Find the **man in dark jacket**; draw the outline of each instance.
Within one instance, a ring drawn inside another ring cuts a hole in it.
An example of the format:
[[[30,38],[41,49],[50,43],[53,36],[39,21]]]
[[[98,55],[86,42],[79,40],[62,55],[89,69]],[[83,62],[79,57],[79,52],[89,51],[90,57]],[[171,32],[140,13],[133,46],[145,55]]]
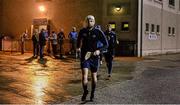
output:
[[[112,63],[115,53],[115,48],[116,40],[116,36],[115,32],[113,32],[111,27],[109,24],[107,27],[107,30],[104,32],[109,44],[109,46],[106,53],[104,53],[104,55],[106,63],[108,70],[108,78],[106,79],[110,79],[112,71]]]
[[[46,44],[45,30],[43,29],[42,29],[39,35],[39,39],[40,53],[40,60],[43,60],[43,53],[44,47]]]
[[[87,87],[88,83],[88,70],[91,70],[92,79],[91,92],[90,100],[93,101],[94,97],[95,87],[96,89],[97,77],[97,71],[99,68],[99,56],[102,51],[108,47],[108,43],[105,36],[103,32],[93,26],[95,26],[95,20],[94,16],[90,15],[88,15],[85,20],[87,25],[86,27],[80,30],[77,41],[77,50],[80,51],[81,51],[81,60],[82,78],[82,84],[84,92],[82,97],[81,100],[84,101],[86,100],[86,97],[88,93]],[[97,45],[97,44],[100,41],[104,45],[98,48]]]
[[[62,49],[63,51],[63,45],[65,37],[63,30],[64,29],[60,29],[60,31],[57,36],[58,41],[59,45],[59,50],[60,58],[63,58]]]
[[[39,39],[38,30],[34,30],[36,31],[34,32],[32,37],[33,47],[33,57],[37,57],[39,52]]]

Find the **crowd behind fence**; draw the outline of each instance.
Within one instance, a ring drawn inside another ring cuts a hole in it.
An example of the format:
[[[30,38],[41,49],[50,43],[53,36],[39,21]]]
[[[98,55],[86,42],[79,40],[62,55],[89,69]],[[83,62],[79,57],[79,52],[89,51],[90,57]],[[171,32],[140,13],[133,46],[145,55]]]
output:
[[[18,52],[21,52],[21,44],[22,46],[21,40],[7,39],[2,39],[2,51]],[[30,39],[26,39],[24,43],[24,50],[25,54],[27,52],[31,52],[33,51],[33,47],[32,40]],[[68,53],[71,47],[71,45],[69,39],[65,39],[64,41],[63,48],[63,53],[66,54]],[[51,49],[50,50],[52,53],[52,49],[51,42],[46,41],[46,44],[44,52],[47,53],[47,49]],[[58,49],[60,47],[57,47],[57,51]],[[51,44],[48,44],[49,43]]]
[[[116,51],[115,51],[117,56],[136,56],[137,54],[137,45],[135,41],[119,41],[119,45],[117,46],[116,47]],[[1,49],[2,51],[17,52],[21,52],[21,40],[19,39],[20,40],[16,39],[18,40],[10,39],[2,39]],[[30,39],[26,39],[24,43],[24,51],[25,53],[30,52],[30,53],[33,52],[33,47],[32,40]],[[69,39],[64,39],[63,50],[63,54],[68,54],[71,48],[71,45]],[[52,47],[50,42],[46,41],[46,45],[44,51],[44,53],[48,53],[47,51],[49,47],[51,54],[52,52]],[[57,46],[57,51],[59,50],[59,46]]]

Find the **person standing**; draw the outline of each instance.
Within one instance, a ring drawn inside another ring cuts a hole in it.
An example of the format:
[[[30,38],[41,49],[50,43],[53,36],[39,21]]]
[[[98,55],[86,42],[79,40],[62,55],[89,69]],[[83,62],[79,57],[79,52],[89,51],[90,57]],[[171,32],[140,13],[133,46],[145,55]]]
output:
[[[56,57],[57,51],[57,35],[54,30],[53,32],[52,30],[52,34],[50,38],[53,52],[53,56]]]
[[[109,80],[111,76],[112,70],[112,62],[115,55],[115,51],[116,37],[116,33],[112,31],[112,29],[110,25],[108,25],[107,28],[108,29],[104,32],[109,44],[109,46],[106,53],[104,53],[104,54],[106,65],[108,69],[108,78],[107,79]]]
[[[80,30],[77,41],[77,51],[81,51],[81,55],[80,62],[81,60],[82,78],[82,85],[84,93],[83,94],[81,98],[82,101],[85,101],[88,93],[88,88],[87,90],[88,84],[88,70],[91,70],[92,83],[91,86],[91,93],[90,100],[93,101],[94,97],[95,90],[97,82],[97,71],[99,68],[99,57],[100,53],[108,47],[108,43],[106,38],[103,32],[98,29],[95,28],[95,20],[94,16],[90,15],[89,15],[85,18],[86,26],[86,27]],[[97,48],[97,44],[99,40],[100,41],[104,44],[101,47]]]
[[[26,29],[25,33],[24,31],[20,38],[21,44],[21,54],[24,54],[25,46],[25,40],[28,35],[28,31]]]
[[[77,38],[78,34],[76,30],[76,27],[73,27],[71,32],[69,33],[69,37],[71,45],[70,55],[71,54],[75,54],[76,52],[76,46]]]
[[[40,60],[43,60],[43,54],[44,50],[43,52],[44,48],[44,47],[46,44],[45,30],[43,29],[42,29],[39,35],[39,39],[40,53]]]
[[[51,45],[50,38],[50,34],[49,30],[46,29],[45,32],[46,44],[46,50],[48,55],[50,55],[51,51]]]
[[[64,40],[65,39],[64,30],[62,29],[60,29],[60,31],[57,36],[58,36],[59,50],[60,58],[63,58],[63,54],[62,53]]]
[[[39,37],[38,30],[35,30],[32,37],[33,47],[33,57],[36,57],[34,58],[38,57],[39,49]]]

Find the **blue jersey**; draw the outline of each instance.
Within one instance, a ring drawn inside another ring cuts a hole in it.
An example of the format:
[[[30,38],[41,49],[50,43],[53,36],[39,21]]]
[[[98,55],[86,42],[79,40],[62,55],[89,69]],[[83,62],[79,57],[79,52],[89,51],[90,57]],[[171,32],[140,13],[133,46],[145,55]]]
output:
[[[69,33],[69,36],[71,40],[77,40],[78,33],[77,32],[73,32],[73,31]]]
[[[83,60],[86,53],[86,52],[90,51],[88,52],[93,52],[97,50],[100,50],[101,52],[107,49],[108,47],[108,43],[106,38],[104,34],[101,30],[94,28],[92,30],[86,29],[88,28],[84,28],[80,30],[79,35],[77,41],[77,48],[80,48],[81,46],[81,57]],[[98,46],[99,41],[100,42],[102,43],[102,46]],[[81,44],[82,41],[82,46]]]

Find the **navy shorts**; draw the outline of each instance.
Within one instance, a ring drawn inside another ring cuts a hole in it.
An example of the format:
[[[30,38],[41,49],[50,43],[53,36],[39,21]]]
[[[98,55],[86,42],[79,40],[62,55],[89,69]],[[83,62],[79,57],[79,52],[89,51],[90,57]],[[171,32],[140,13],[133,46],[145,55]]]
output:
[[[92,73],[93,71],[93,73],[98,71],[100,65],[99,61],[100,63],[99,58],[91,58],[87,60],[81,62],[81,68],[84,69],[82,68],[87,68],[91,70]]]

